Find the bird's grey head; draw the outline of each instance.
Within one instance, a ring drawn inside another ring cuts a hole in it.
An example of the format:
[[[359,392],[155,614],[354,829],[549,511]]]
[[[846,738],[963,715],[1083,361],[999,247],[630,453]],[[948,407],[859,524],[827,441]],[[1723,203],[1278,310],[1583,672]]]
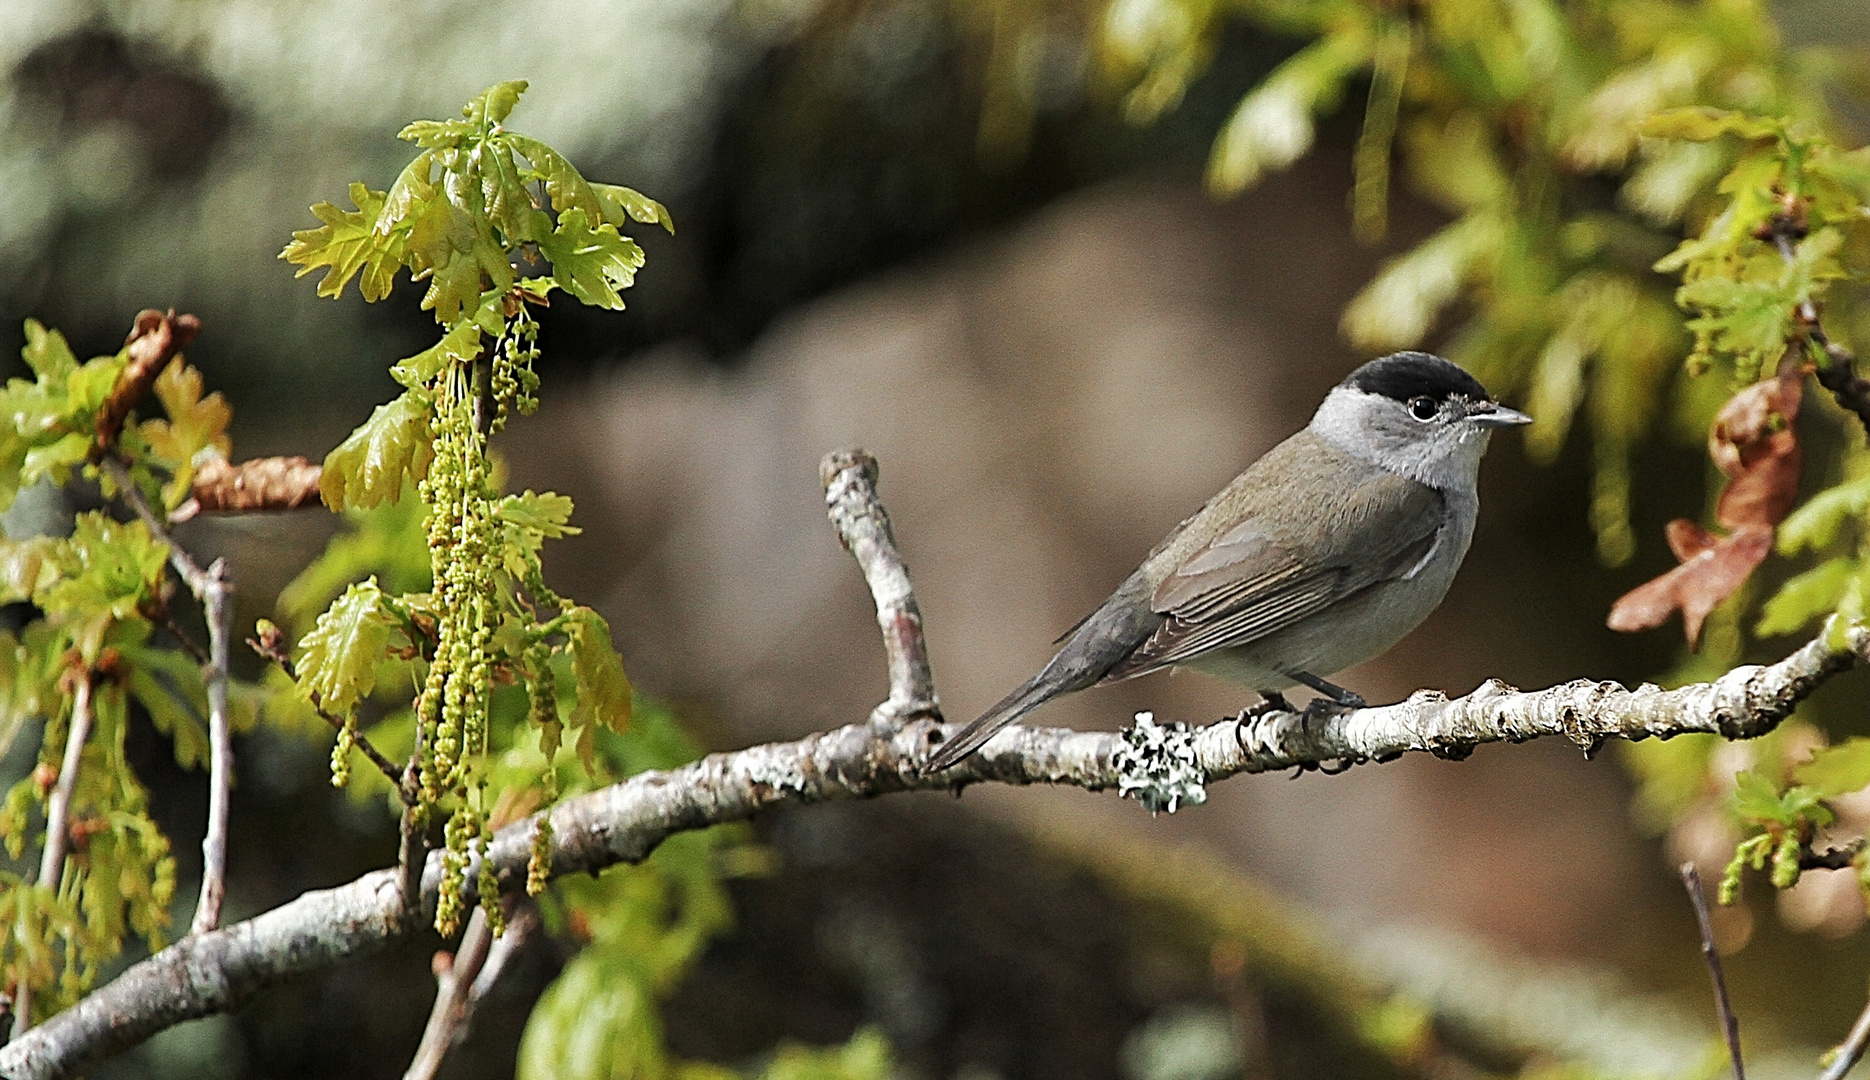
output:
[[[1426,352],[1399,352],[1362,365],[1329,393],[1309,425],[1311,432],[1345,452],[1441,490],[1471,489],[1476,480],[1480,461],[1494,428],[1531,422],[1529,416],[1497,404],[1479,382],[1452,362]]]

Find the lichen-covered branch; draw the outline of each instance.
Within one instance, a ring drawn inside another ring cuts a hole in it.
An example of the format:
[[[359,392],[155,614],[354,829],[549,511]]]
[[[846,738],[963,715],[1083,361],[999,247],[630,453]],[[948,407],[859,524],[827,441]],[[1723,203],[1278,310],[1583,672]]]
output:
[[[1402,703],[1322,717],[1279,711],[1195,727],[1157,723],[1146,713],[1122,734],[1013,725],[952,769],[930,773],[921,768],[933,748],[960,730],[929,715],[857,723],[798,740],[715,754],[677,769],[646,772],[550,808],[553,874],[593,872],[618,863],[640,862],[673,833],[748,819],[771,805],[872,797],[909,790],[955,790],[974,783],[1059,784],[1122,792],[1160,810],[1200,802],[1208,784],[1239,773],[1291,769],[1339,769],[1419,751],[1459,759],[1481,744],[1561,735],[1591,753],[1606,739],[1663,737],[1697,731],[1744,739],[1769,732],[1825,680],[1853,666],[1870,645],[1870,630],[1831,628],[1775,665],[1740,667],[1713,681],[1668,690],[1584,681],[1523,693],[1493,679],[1461,698],[1423,690]],[[182,1021],[232,1009],[263,987],[376,950],[423,925],[432,913],[443,871],[440,852],[420,861],[422,919],[406,913],[397,870],[378,871],[336,889],[313,892],[241,924],[187,938],[129,969],[110,984],[0,1051],[0,1073],[18,1080],[63,1077]],[[907,579],[869,487],[848,502],[833,488],[834,521],[842,505],[880,609],[913,612]],[[529,818],[498,831],[488,851],[492,876],[504,893],[523,889],[537,824]],[[925,661],[918,616],[879,622],[908,645],[901,653],[891,646],[892,700]],[[854,456],[827,475],[827,484],[875,482]],[[465,875],[470,890],[479,879],[478,862]]]

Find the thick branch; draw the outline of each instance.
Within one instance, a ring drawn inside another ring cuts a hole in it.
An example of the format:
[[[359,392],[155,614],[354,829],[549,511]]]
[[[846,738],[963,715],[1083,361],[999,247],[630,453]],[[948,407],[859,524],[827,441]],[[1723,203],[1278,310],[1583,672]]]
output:
[[[897,726],[909,720],[924,717],[941,718],[923,634],[922,619],[903,560],[898,554],[888,516],[875,492],[879,469],[873,456],[858,448],[830,453],[820,462],[820,477],[826,493],[827,513],[843,545],[855,557],[871,590],[887,656],[890,695],[872,714],[880,726]]]
[[[200,329],[200,320],[194,315],[146,310],[139,313],[126,340],[128,362],[96,416],[93,444],[90,457],[93,462],[100,461],[110,453],[129,413],[172,359],[194,339]]]
[[[938,730],[951,736],[960,728],[924,719],[880,738],[867,721],[796,741],[712,755],[676,770],[647,772],[553,807],[553,873],[593,872],[620,862],[639,862],[673,833],[746,819],[771,805],[870,797],[901,791],[954,789],[983,781],[1144,790],[1151,779],[1134,745],[1138,731],[1175,731],[1143,724],[1126,735],[1013,726],[955,768],[931,776],[919,770]],[[1172,753],[1189,753],[1203,783],[1240,773],[1390,758],[1412,750],[1459,758],[1481,743],[1561,735],[1591,749],[1606,737],[1642,738],[1702,731],[1746,738],[1766,733],[1822,682],[1854,664],[1852,652],[1827,649],[1821,637],[1773,666],[1740,668],[1713,682],[1666,690],[1584,682],[1523,694],[1494,681],[1458,700],[1425,690],[1398,705],[1358,710],[1309,724],[1297,713],[1274,713],[1246,721],[1230,719],[1170,738]],[[231,1009],[265,986],[379,949],[421,923],[400,918],[395,870],[382,870],[333,890],[310,893],[242,924],[184,940],[132,968],[77,1005],[0,1051],[0,1072],[20,1080],[64,1076],[181,1021]],[[530,819],[499,830],[490,856],[503,891],[523,888],[534,826]],[[432,911],[441,874],[440,854],[429,855],[421,887],[425,911]]]

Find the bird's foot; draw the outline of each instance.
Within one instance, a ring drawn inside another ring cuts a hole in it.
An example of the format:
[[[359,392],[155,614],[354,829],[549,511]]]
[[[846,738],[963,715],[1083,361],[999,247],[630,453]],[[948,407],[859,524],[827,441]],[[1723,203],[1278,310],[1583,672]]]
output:
[[[1238,723],[1245,723],[1273,713],[1284,712],[1297,712],[1279,692],[1263,692],[1259,702],[1240,711],[1235,718]]]
[[[1295,680],[1329,699],[1334,704],[1343,708],[1338,711],[1347,711],[1367,707],[1367,702],[1359,695],[1352,691],[1306,672],[1301,671],[1289,673]]]

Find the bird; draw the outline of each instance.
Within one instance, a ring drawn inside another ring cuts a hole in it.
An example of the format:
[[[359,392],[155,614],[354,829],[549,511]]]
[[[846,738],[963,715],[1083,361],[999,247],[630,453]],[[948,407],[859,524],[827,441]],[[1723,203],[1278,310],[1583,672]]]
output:
[[[1337,711],[1365,707],[1362,697],[1323,678],[1384,653],[1423,621],[1441,603],[1469,547],[1478,513],[1479,464],[1495,429],[1531,423],[1532,418],[1495,400],[1477,379],[1449,360],[1426,352],[1404,351],[1366,362],[1329,392],[1307,426],[1263,455],[1161,541],[1105,602],[1058,639],[1063,645],[1040,671],[931,753],[924,768],[936,772],[956,765],[1006,727],[1057,696],[1169,668],[1191,668],[1243,684],[1262,696],[1256,710],[1288,708],[1280,692],[1302,684],[1320,695],[1306,710]]]

